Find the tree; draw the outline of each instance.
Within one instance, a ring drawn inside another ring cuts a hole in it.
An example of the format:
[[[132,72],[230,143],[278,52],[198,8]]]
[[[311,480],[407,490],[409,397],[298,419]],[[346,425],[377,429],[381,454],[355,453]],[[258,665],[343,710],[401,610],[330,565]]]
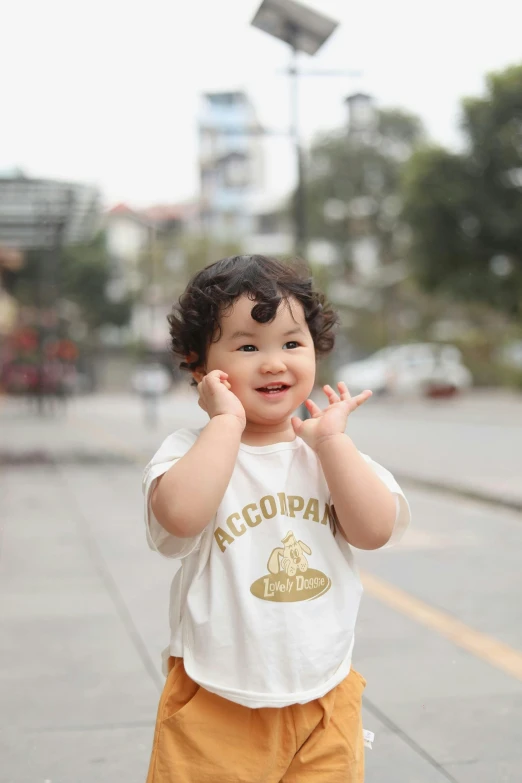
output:
[[[144,288],[153,283],[160,287],[167,298],[180,293],[185,287],[188,281],[195,273],[214,261],[227,256],[237,255],[242,252],[239,242],[231,240],[220,240],[200,234],[179,231],[172,235],[160,235],[142,252],[139,266]]]
[[[451,294],[458,298],[484,302],[511,315],[520,314],[522,297],[522,65],[486,77],[486,94],[480,98],[469,98],[462,101],[462,126],[467,142],[464,152],[456,154],[439,147],[427,147],[415,153],[407,165],[404,178],[404,215],[411,227],[412,239],[410,256],[412,268],[420,283],[429,291]]]
[[[404,177],[405,204],[403,213],[411,228],[410,258],[414,259],[414,275],[425,289],[432,292],[443,292],[445,288],[461,295],[472,294],[472,298],[481,295],[476,286],[481,282],[478,278],[470,277],[475,267],[475,260],[470,248],[476,229],[472,195],[472,176],[468,163],[464,157],[433,146],[417,151],[409,162]],[[472,284],[476,289],[471,291]]]
[[[422,126],[417,117],[398,109],[376,110],[373,128],[365,133],[334,132],[322,137],[312,146],[309,157],[306,189],[308,233],[310,237],[327,239],[336,245],[340,261],[348,268],[353,264],[355,246],[361,238],[371,238],[376,244],[376,251],[379,261],[386,264],[400,256],[401,228],[399,217],[401,212],[400,189],[402,164],[424,137]]]
[[[66,300],[77,305],[81,313],[82,320],[92,330],[105,323],[110,323],[121,326],[126,324],[130,317],[132,301],[128,298],[120,302],[111,302],[107,296],[107,288],[110,278],[110,270],[104,235],[100,233],[92,242],[66,247],[60,251],[40,250],[27,251],[24,266],[15,273],[10,274],[6,284],[18,300],[27,305],[39,306]]]

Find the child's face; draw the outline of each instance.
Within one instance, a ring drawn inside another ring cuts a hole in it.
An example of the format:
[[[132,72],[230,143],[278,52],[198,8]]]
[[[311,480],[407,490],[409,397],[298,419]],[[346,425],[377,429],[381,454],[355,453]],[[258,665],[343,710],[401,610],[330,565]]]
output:
[[[234,304],[232,309],[220,319],[222,333],[218,342],[211,343],[207,355],[206,372],[218,369],[228,373],[232,391],[240,400],[245,410],[248,423],[263,426],[277,425],[289,420],[290,416],[310,394],[314,385],[316,365],[314,344],[304,314],[302,305],[295,299],[281,302],[274,321],[262,325],[251,318],[251,311],[256,303],[243,294]],[[267,391],[268,386],[274,387],[279,385],[283,388],[278,391]]]

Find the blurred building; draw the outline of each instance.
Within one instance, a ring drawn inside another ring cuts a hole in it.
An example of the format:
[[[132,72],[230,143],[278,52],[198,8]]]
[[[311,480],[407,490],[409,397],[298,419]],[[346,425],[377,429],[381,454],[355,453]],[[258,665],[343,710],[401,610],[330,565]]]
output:
[[[154,224],[144,215],[132,209],[125,204],[121,203],[109,210],[105,217],[105,230],[106,242],[111,264],[111,276],[112,298],[116,301],[136,292],[141,288],[141,279],[140,264],[144,253],[149,245]]]
[[[58,180],[27,177],[20,169],[0,170],[0,334],[8,334],[14,327],[19,314],[18,302],[2,288],[2,270],[15,271],[24,265],[24,251],[32,249],[46,249],[53,251],[61,246],[90,240],[100,228],[101,211],[99,191],[95,186]],[[42,274],[49,284],[53,283],[52,263]],[[52,307],[53,301],[45,301],[47,307]]]
[[[15,249],[54,247],[59,232],[59,242],[66,245],[86,241],[92,237],[100,227],[101,208],[99,191],[95,186],[58,180],[30,178],[19,170],[0,172],[0,247]]]
[[[135,293],[147,283],[146,256],[157,241],[171,239],[173,245],[170,262],[166,259],[171,268],[176,266],[175,251],[176,240],[180,234],[194,231],[198,223],[199,209],[196,203],[157,205],[138,210],[132,208],[126,204],[120,203],[109,210],[105,216],[105,230],[107,247],[111,262],[111,268],[115,295],[120,289],[122,298],[129,293]]]
[[[350,95],[346,97],[345,102],[347,109],[347,122],[348,132],[353,135],[358,135],[363,141],[376,130],[378,117],[373,96],[366,93],[359,92]]]
[[[262,195],[253,199],[251,209],[251,230],[244,250],[249,253],[267,255],[291,255],[294,248],[294,236],[292,219],[288,205],[288,198],[282,198],[276,199],[271,196]]]
[[[254,108],[246,94],[240,91],[206,93],[202,97],[199,131],[200,147],[200,225],[204,233],[220,241],[240,241],[252,233],[253,220],[252,213],[252,200],[262,187],[263,179],[263,156],[262,129],[258,122]]]
[[[178,274],[183,272],[184,258],[179,245],[180,236],[195,231],[198,225],[199,207],[197,203],[155,205],[137,211],[124,203],[120,203],[108,211],[105,217],[105,235],[111,266],[111,277],[108,294],[113,301],[120,301],[130,296],[134,301],[131,320],[128,328],[109,327],[103,328],[102,339],[116,345],[138,340],[157,350],[161,350],[165,341],[165,318],[171,307]]]

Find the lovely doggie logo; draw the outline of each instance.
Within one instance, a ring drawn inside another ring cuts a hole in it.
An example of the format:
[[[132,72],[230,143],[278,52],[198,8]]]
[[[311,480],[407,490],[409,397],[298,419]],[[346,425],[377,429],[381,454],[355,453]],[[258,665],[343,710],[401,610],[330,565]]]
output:
[[[278,547],[273,550],[269,558],[267,566],[269,574],[256,580],[251,586],[250,591],[255,597],[265,600],[276,602],[292,602],[312,600],[327,592],[331,585],[331,581],[323,572],[309,567],[307,556],[312,554],[311,550],[304,542],[296,540],[294,533],[290,530],[282,541],[283,547]]]

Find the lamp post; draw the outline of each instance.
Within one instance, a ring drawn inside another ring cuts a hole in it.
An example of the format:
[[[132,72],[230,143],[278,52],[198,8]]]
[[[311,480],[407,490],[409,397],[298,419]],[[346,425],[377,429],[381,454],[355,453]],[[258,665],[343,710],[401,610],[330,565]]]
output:
[[[299,120],[298,71],[297,64],[298,52],[304,52],[313,56],[337,28],[338,22],[294,0],[263,0],[252,21],[253,26],[288,44],[291,48],[291,60],[288,71],[290,76],[291,98],[291,128],[290,132],[295,151],[297,174],[297,184],[294,208],[294,220],[295,250],[298,255],[305,255],[306,245],[306,225],[304,167],[303,152],[300,137]]]

